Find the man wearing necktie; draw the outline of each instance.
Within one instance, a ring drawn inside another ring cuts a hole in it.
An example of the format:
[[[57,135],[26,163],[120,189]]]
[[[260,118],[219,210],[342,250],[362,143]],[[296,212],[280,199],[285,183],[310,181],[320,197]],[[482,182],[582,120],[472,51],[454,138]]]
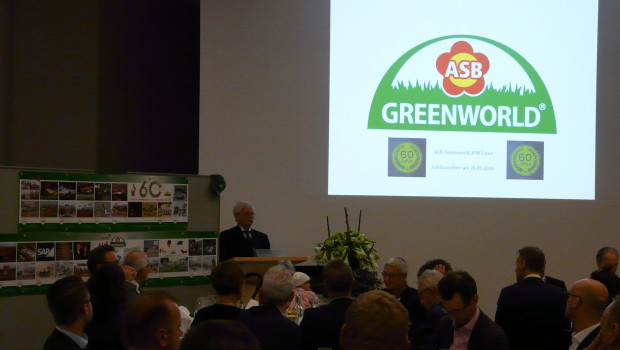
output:
[[[251,228],[254,218],[255,213],[254,206],[248,202],[243,201],[237,203],[233,210],[233,214],[237,223],[235,227],[221,232],[219,239],[219,261],[223,261],[235,257],[251,257],[256,255],[255,249],[270,249],[270,244],[268,236],[266,234]]]

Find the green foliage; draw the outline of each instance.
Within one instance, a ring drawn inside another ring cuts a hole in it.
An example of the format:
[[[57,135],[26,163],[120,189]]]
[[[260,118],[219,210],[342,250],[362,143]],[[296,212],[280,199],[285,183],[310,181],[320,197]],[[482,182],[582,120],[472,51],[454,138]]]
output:
[[[377,267],[376,263],[379,258],[374,247],[375,241],[371,240],[361,233],[357,231],[348,231],[346,232],[339,232],[329,237],[321,244],[314,247],[314,259],[320,265],[325,265],[329,260],[341,259],[350,264],[353,269],[362,268],[370,269],[374,271]]]

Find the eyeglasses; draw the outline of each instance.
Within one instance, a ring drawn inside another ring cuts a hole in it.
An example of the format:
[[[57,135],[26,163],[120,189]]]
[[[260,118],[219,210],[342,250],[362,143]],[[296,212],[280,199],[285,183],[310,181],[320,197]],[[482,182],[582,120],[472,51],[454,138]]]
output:
[[[469,303],[466,303],[463,307],[458,309],[452,310],[448,310],[442,307],[442,310],[445,314],[450,315],[460,312],[466,309],[469,305]]]
[[[580,304],[581,302],[582,304],[582,298],[579,296],[575,294],[569,293],[567,293],[569,297],[574,297],[578,299]]]

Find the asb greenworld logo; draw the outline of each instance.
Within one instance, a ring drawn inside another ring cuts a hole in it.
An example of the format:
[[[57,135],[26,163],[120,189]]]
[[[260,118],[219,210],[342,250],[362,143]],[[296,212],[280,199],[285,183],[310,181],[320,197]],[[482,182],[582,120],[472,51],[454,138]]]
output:
[[[401,56],[388,70],[377,87],[370,109],[368,129],[423,130],[556,134],[556,124],[553,106],[544,82],[533,67],[520,54],[503,44],[483,37],[463,35],[454,35],[434,39],[418,45]]]

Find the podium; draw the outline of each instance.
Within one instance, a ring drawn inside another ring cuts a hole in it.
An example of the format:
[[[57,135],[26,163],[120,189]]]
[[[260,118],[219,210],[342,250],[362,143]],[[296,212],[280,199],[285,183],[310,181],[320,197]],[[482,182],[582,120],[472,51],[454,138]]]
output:
[[[289,260],[294,264],[296,264],[307,261],[307,257],[235,257],[225,261],[233,261],[240,264],[246,274],[251,273],[257,273],[262,277],[271,266],[276,265],[281,260]],[[252,295],[256,288],[258,282],[254,283],[246,280],[246,283],[243,289],[242,294],[244,305],[250,300]]]

